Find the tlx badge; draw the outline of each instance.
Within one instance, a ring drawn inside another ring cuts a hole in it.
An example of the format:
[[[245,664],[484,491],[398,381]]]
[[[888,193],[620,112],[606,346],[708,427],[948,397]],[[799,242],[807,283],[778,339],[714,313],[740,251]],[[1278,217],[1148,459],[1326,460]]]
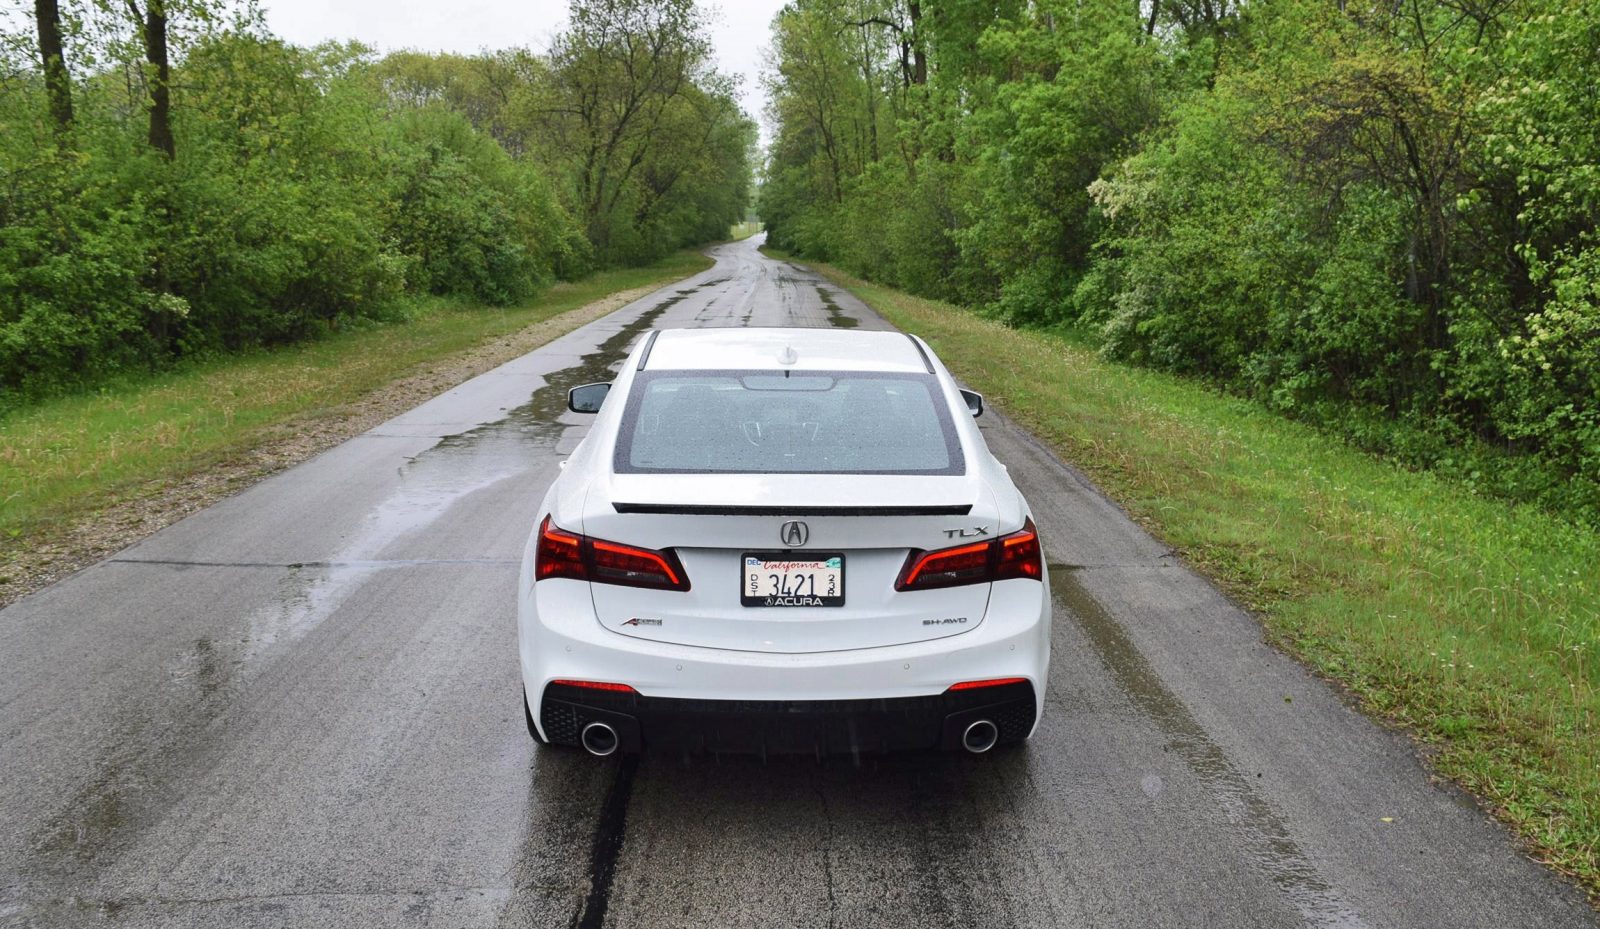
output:
[[[985,536],[990,535],[990,527],[986,526],[979,526],[968,528],[961,528],[945,530],[944,533],[948,538],[965,538]]]

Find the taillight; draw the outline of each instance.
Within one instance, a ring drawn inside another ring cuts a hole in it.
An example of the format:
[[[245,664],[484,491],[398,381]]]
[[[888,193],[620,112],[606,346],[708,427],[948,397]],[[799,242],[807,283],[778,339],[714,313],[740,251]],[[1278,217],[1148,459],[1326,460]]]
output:
[[[548,515],[541,525],[535,556],[535,577],[537,581],[553,577],[564,577],[582,579],[588,577],[582,554],[582,537],[562,530],[555,526]]]
[[[1021,530],[987,542],[975,543],[934,551],[911,551],[895,585],[895,590],[902,591],[943,588],[1015,578],[1041,579],[1042,574],[1042,553],[1034,524],[1030,517]]]
[[[676,555],[670,551],[657,551],[588,537],[562,530],[547,516],[540,527],[534,562],[535,580],[562,577],[623,586],[684,591],[690,590],[689,581]]]
[[[628,586],[656,587],[677,590],[688,590],[687,580],[673,553],[649,550],[596,539],[587,541],[590,548],[593,581]]]
[[[991,556],[994,542],[983,542],[930,552],[912,552],[896,584],[896,590],[928,589],[992,581]]]
[[[1041,579],[1043,568],[1042,552],[1038,536],[1030,517],[1022,529],[997,540],[998,552],[995,580],[1022,578]]]

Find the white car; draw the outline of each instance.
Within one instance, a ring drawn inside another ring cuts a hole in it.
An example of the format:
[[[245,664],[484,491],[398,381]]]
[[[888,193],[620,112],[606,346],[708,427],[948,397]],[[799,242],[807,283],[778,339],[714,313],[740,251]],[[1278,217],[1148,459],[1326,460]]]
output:
[[[922,340],[895,332],[740,328],[652,331],[639,341],[614,382],[573,388],[568,408],[599,414],[544,499],[522,561],[518,609],[520,656],[529,731],[542,744],[580,745],[594,755],[662,748],[686,752],[861,753],[925,747],[980,753],[1030,737],[1042,712],[1050,649],[1051,603],[1042,549],[1026,501],[988,450],[976,424],[983,398],[960,388]]]

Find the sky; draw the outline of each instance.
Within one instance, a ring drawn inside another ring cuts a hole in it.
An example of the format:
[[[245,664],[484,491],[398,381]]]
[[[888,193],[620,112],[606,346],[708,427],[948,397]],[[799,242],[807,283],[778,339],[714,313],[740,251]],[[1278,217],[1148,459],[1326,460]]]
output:
[[[543,50],[566,23],[566,0],[454,0],[446,3],[411,0],[261,0],[269,26],[275,34],[295,44],[310,45],[326,40],[357,40],[383,51],[406,49],[471,53],[487,48],[527,46]],[[721,0],[717,4],[697,0],[701,8],[711,14],[713,42],[719,71],[742,78],[742,102],[747,113],[760,122],[765,102],[759,78],[764,48],[769,44],[769,25],[785,0]],[[767,141],[767,128],[762,126],[763,142]]]

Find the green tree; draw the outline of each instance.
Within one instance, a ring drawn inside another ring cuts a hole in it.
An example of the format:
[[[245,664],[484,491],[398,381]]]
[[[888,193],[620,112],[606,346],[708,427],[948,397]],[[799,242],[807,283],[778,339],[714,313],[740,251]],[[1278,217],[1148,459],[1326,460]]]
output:
[[[558,38],[551,56],[558,92],[549,115],[555,119],[554,145],[575,163],[575,192],[586,233],[601,253],[614,258],[633,251],[634,243],[626,242],[630,214],[645,207],[638,182],[640,169],[667,135],[667,128],[705,70],[710,53],[701,16],[691,0],[580,0],[572,5],[568,29]]]

